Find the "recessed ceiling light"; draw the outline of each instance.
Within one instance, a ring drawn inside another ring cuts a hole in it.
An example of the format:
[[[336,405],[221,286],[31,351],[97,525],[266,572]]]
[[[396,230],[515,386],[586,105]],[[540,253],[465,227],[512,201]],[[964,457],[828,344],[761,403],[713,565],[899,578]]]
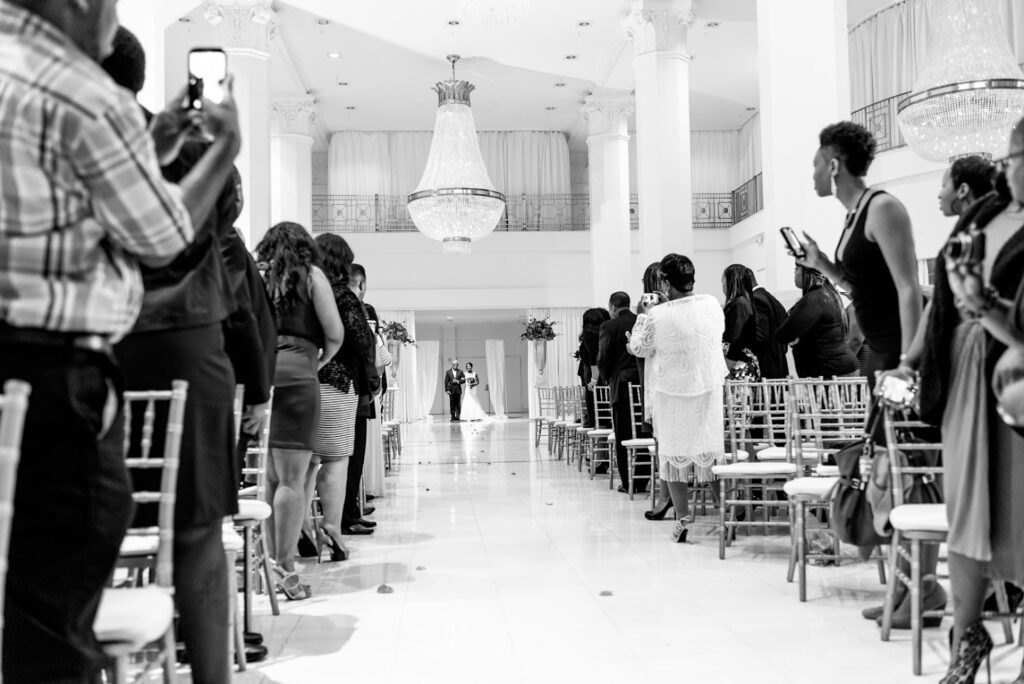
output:
[[[544,108],[548,111],[553,111],[557,108],[554,106],[547,106]]]
[[[350,84],[346,81],[338,81],[337,84],[339,86],[345,87],[349,85]]]
[[[705,24],[706,28],[716,28],[720,26],[720,22],[716,21],[709,21]]]
[[[591,26],[591,22],[589,21],[584,20],[577,22],[577,26],[581,28],[583,28]]]
[[[356,110],[356,106],[353,106],[349,105],[351,106],[346,106],[346,110],[352,111]]]
[[[328,57],[332,59],[338,59],[341,57],[341,53],[332,51],[327,54]]]
[[[565,87],[567,83],[559,81],[561,82],[557,82],[553,85],[556,87]]]
[[[756,111],[756,107],[752,106],[748,106],[750,107],[746,107],[746,111]]]
[[[181,17],[177,20],[181,23],[191,23],[192,19],[186,16],[185,17]]]
[[[573,54],[565,55],[565,59],[570,61],[575,60],[577,59],[577,55]]]
[[[330,22],[327,20],[322,18],[317,20],[318,25],[325,26],[323,25],[328,25]]]
[[[453,317],[451,316],[447,316],[446,319],[448,321],[452,321],[453,319]]]
[[[459,26],[461,22],[459,20],[453,19],[447,22],[449,26]]]

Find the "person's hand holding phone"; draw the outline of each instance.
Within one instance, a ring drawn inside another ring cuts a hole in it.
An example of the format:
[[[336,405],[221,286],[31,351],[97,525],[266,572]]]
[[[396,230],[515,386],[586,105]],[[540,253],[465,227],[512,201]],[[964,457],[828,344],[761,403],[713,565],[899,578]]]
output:
[[[240,145],[240,136],[237,106],[233,96],[233,77],[229,74],[224,81],[224,94],[222,100],[219,104],[203,98],[203,119],[205,129],[212,135],[215,140],[220,139],[233,143],[236,147]]]
[[[185,140],[189,137],[190,133],[200,125],[203,119],[202,113],[196,110],[182,107],[181,104],[187,96],[187,87],[181,90],[167,105],[163,111],[154,115],[149,127],[149,131],[154,144],[160,165],[164,167],[176,159]]]
[[[824,256],[819,247],[818,243],[805,232],[803,232],[803,238],[804,255],[801,257],[794,254],[796,258],[796,264],[802,267],[815,270],[821,272],[826,262]]]

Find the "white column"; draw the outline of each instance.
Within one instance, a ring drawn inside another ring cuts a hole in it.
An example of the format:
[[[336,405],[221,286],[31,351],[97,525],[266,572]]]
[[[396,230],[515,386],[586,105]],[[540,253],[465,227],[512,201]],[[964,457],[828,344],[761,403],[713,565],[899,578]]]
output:
[[[237,225],[243,232],[249,245],[254,247],[271,224],[270,205],[270,122],[269,45],[278,32],[271,0],[245,0],[244,2],[226,3],[206,2],[204,16],[219,29],[221,43],[228,55],[228,69],[234,77],[234,93],[238,107],[242,144],[236,163],[242,177],[244,206]]]
[[[593,279],[593,306],[606,306],[609,296],[619,290],[628,291],[631,283],[631,258],[629,206],[630,196],[629,169],[629,138],[626,121],[633,110],[633,98],[618,96],[607,97],[591,95],[586,98],[582,109],[588,128],[590,230]]]
[[[317,115],[313,98],[277,100],[272,103],[273,120],[272,125],[270,157],[270,225],[283,221],[294,221],[312,231],[312,148],[313,144],[312,127]]]
[[[634,0],[626,23],[626,35],[633,42],[636,106],[637,165],[641,264],[660,260],[666,253],[675,252],[693,257],[692,200],[690,161],[689,62],[693,60],[686,50],[687,29],[693,22],[693,0]]]
[[[846,0],[758,0],[759,69],[765,218],[765,272],[759,281],[786,301],[792,301],[797,294],[793,279],[793,259],[788,255],[778,230],[779,226],[791,226],[799,232],[805,230],[815,237],[827,254],[833,252],[842,228],[844,211],[834,198],[817,198],[812,185],[812,160],[818,148],[818,134],[824,126],[850,118],[849,73]]]

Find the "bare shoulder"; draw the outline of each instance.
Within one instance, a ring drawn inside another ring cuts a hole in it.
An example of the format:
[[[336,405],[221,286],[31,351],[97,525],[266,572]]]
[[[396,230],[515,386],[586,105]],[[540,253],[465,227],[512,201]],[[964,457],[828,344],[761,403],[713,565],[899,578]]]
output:
[[[865,224],[865,231],[869,239],[875,241],[883,232],[889,235],[896,233],[905,233],[909,235],[911,230],[911,224],[908,211],[901,201],[888,193],[882,193],[872,201]]]

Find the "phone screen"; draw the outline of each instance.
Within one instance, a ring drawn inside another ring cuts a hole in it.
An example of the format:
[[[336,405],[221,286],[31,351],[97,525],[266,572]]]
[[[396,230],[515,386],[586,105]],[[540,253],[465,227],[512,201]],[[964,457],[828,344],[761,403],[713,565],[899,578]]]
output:
[[[194,109],[202,109],[202,98],[218,104],[224,100],[224,84],[227,74],[227,57],[223,50],[215,48],[200,48],[189,51],[188,60],[189,82],[189,104]]]
[[[791,227],[781,227],[780,231],[790,250],[798,257],[803,257],[806,253],[804,246],[800,241],[795,232]]]

